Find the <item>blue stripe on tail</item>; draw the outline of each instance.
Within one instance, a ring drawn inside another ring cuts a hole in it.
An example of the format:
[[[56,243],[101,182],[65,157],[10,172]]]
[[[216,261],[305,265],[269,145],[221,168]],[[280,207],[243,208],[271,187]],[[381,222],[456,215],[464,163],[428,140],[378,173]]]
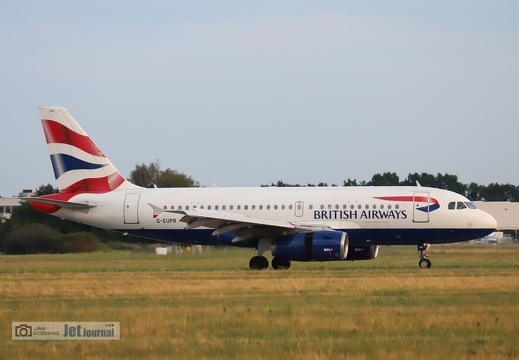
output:
[[[52,154],[50,156],[54,171],[55,177],[57,179],[63,174],[69,171],[74,170],[89,170],[98,169],[107,165],[105,164],[96,164],[87,162],[76,158],[70,155],[64,154]]]

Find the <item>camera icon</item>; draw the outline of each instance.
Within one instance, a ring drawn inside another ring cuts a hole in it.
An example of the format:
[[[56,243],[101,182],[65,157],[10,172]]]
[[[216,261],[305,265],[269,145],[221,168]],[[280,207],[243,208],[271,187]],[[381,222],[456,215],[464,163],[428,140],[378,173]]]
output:
[[[15,326],[15,336],[18,337],[32,337],[32,326],[30,326],[26,324],[20,324],[19,326]]]

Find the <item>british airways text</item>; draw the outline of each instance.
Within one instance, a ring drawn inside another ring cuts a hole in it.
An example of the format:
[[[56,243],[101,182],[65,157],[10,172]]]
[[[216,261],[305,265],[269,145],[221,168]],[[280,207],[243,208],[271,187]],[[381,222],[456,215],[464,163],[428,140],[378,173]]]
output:
[[[365,210],[361,211],[355,210],[314,210],[314,219],[319,220],[334,220],[377,219],[396,219],[403,220],[407,219],[407,214],[406,210]]]

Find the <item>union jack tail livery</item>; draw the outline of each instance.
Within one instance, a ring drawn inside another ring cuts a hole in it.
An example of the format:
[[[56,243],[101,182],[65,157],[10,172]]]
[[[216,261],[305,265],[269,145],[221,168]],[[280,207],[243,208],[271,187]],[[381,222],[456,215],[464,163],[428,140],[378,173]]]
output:
[[[117,189],[129,189],[137,187],[126,180],[90,138],[66,109],[61,107],[41,107],[39,111],[59,191],[63,194],[88,193],[105,193]]]

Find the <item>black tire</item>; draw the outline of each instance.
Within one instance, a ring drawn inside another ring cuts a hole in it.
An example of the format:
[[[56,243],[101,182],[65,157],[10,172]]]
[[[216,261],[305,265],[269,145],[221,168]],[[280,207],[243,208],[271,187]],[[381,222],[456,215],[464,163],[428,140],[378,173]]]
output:
[[[268,259],[267,259],[263,256],[255,256],[250,259],[249,266],[251,270],[263,270],[268,268],[269,264]]]
[[[420,259],[419,263],[418,264],[420,268],[429,268],[431,267],[431,263],[429,259]]]
[[[272,265],[273,269],[278,270],[285,270],[290,268],[291,264],[290,260],[276,257],[275,256],[272,260]]]

